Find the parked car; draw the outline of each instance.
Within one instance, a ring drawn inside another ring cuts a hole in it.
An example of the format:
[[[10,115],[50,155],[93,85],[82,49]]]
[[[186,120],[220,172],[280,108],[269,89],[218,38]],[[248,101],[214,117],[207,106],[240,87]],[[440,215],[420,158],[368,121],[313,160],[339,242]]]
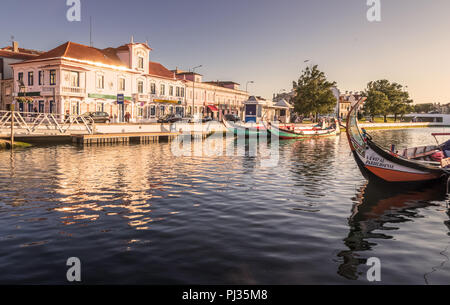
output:
[[[202,119],[197,115],[193,116],[188,116],[188,122],[191,123],[201,123],[202,121]]]
[[[182,121],[182,117],[180,115],[176,114],[169,114],[165,116],[158,119],[157,122],[160,123],[173,123],[177,122]]]
[[[240,119],[237,115],[233,114],[228,114],[224,116],[225,120],[233,122],[237,122],[241,121]]]
[[[83,114],[83,117],[90,117],[94,122],[95,123],[109,123],[110,121],[110,117],[108,113],[104,112],[88,112]]]
[[[208,117],[204,117],[202,120],[203,123],[212,121],[213,119],[211,117],[207,116]]]

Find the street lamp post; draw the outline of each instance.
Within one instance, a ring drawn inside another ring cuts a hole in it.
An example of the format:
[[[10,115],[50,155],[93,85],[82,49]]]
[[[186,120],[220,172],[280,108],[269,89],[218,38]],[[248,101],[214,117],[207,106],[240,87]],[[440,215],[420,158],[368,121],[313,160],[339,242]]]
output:
[[[14,145],[14,127],[15,115],[15,111],[16,97],[21,95],[20,94],[21,92],[25,97],[26,88],[23,82],[24,81],[18,80],[19,92],[19,94],[15,94],[14,92],[13,97],[14,99],[12,104],[11,105],[11,122],[10,141],[11,149],[13,149]]]
[[[254,84],[254,81],[247,81],[246,86],[246,91],[248,94],[248,84]]]
[[[199,65],[191,69],[193,73],[193,102],[192,109],[191,113],[192,111],[192,116],[194,117],[195,100],[195,69],[203,67],[201,66],[203,65]]]

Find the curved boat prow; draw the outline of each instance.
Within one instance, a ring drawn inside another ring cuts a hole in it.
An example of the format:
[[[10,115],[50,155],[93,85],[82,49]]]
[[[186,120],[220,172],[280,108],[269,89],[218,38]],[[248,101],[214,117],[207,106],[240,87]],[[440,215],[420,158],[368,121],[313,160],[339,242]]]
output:
[[[408,159],[398,155],[394,152],[388,151],[382,148],[375,143],[367,132],[359,127],[357,118],[358,110],[364,102],[365,97],[357,102],[348,114],[346,131],[350,147],[356,162],[362,173],[368,180],[376,182],[393,183],[408,185],[413,185],[441,180],[443,178],[448,176],[448,171],[440,166],[440,164],[435,164],[431,162],[422,162],[415,160]]]

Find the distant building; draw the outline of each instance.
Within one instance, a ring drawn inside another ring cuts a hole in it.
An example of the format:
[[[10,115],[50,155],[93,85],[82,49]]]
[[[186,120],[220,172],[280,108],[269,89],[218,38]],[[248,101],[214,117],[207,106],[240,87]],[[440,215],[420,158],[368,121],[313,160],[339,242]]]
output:
[[[179,70],[178,68],[172,72],[175,72],[178,79],[185,81],[186,91],[186,113],[190,115],[200,116],[209,116],[215,119],[221,120],[225,114],[235,114],[242,118],[244,110],[244,102],[248,99],[249,95],[247,92],[240,90],[240,86],[238,83],[231,81],[211,81],[203,82],[201,74]]]
[[[276,102],[271,100],[267,100],[259,96],[250,96],[248,100],[244,103],[245,105],[245,109],[244,122],[250,122],[259,123],[262,121],[277,121],[283,123],[291,123],[291,113],[293,108],[294,108],[291,104],[284,100],[280,100]]]
[[[350,92],[346,91],[345,93],[340,95],[339,98],[339,118],[342,119],[346,119],[350,110],[362,96],[363,95],[359,92]]]

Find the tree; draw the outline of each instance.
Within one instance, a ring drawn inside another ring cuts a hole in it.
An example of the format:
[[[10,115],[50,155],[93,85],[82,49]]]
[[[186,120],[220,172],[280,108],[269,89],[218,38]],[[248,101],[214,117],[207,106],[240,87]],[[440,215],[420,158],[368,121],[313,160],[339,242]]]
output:
[[[369,100],[371,94],[375,94],[376,92],[380,92],[384,94],[387,98],[388,102],[388,108],[383,102],[382,108],[376,111],[384,116],[384,121],[387,122],[387,114],[394,114],[396,122],[398,115],[403,115],[412,109],[408,106],[413,102],[409,97],[409,93],[404,90],[403,86],[399,84],[394,82],[392,83],[387,80],[383,79],[384,80],[373,81],[368,83],[367,88],[365,94]]]
[[[428,113],[434,110],[434,104],[432,103],[424,103],[422,104],[416,104],[414,107],[414,111],[417,113]]]
[[[364,111],[365,109],[366,114],[372,117],[372,122],[376,115],[386,115],[390,105],[389,100],[385,93],[384,93],[380,91],[373,90],[371,90],[367,92],[367,99],[364,106]]]
[[[316,118],[320,114],[324,114],[332,112],[336,105],[337,101],[331,89],[336,86],[336,82],[328,82],[324,72],[319,70],[317,64],[311,68],[307,67],[303,72],[297,82],[293,81],[293,88],[297,93],[294,99],[295,112],[308,116],[314,114]]]

